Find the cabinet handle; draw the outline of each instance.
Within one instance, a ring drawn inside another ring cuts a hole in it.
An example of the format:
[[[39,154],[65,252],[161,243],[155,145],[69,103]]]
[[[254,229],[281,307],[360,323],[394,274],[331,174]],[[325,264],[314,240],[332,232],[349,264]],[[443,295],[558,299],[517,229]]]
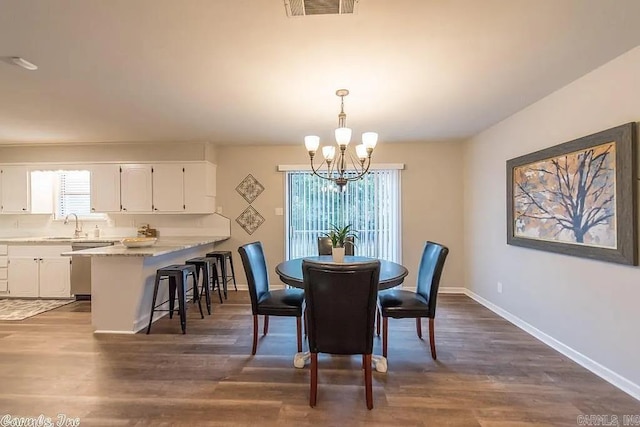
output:
[[[127,209],[126,208],[122,208],[123,211],[127,211]]]
[[[91,211],[95,211],[95,207],[94,209],[92,206]]]
[[[36,258],[32,259],[37,262],[39,260]]]
[[[22,208],[22,211],[27,211],[27,208]]]
[[[158,211],[158,209],[156,208],[154,208],[154,211]]]

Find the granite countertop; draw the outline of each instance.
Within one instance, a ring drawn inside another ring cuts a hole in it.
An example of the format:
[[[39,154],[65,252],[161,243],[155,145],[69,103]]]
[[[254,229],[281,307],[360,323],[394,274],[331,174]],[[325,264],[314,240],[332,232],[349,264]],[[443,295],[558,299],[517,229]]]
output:
[[[63,256],[125,256],[150,257],[163,255],[181,250],[227,240],[230,236],[215,236],[193,237],[160,237],[154,246],[139,248],[128,248],[119,243],[109,246],[62,253]]]

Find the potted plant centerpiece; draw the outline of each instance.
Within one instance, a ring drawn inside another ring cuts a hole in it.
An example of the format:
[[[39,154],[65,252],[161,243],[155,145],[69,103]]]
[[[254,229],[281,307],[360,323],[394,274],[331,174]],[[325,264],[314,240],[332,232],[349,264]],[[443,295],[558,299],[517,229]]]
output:
[[[353,241],[347,240],[348,237],[357,238],[357,234],[351,230],[351,223],[343,227],[340,227],[336,225],[332,225],[330,231],[324,235],[330,239],[332,246],[332,254],[334,262],[344,262],[345,249],[345,245],[348,244],[354,245]]]

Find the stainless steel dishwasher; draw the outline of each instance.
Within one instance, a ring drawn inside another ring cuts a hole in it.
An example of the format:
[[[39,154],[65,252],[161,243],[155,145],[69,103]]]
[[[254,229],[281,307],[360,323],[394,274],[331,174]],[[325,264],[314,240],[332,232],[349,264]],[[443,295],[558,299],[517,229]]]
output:
[[[74,294],[77,300],[85,300],[90,299],[91,291],[91,257],[83,256],[72,256],[71,273],[71,293]],[[76,251],[113,245],[113,242],[105,241],[98,242],[92,241],[84,241],[80,242],[71,242],[72,251]]]

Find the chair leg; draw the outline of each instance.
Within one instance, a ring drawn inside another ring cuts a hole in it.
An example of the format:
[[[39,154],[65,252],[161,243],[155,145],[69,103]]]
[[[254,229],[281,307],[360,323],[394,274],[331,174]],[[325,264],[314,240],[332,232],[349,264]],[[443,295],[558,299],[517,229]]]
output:
[[[265,337],[268,333],[269,323],[269,317],[270,316],[266,315],[264,317],[264,324],[263,335],[265,335]]]
[[[202,308],[199,290],[198,289],[198,284],[197,275],[194,273],[187,273],[183,278],[185,285],[185,289],[186,287],[186,281],[188,280],[188,276],[191,276],[193,280],[193,296],[194,302],[197,301],[200,314],[201,314],[201,319],[204,319],[203,309]]]
[[[311,353],[310,357],[311,361],[310,369],[311,373],[310,392],[310,406],[315,408],[317,399],[317,380],[318,368],[317,353]]]
[[[381,317],[379,309],[376,306],[376,330],[377,336],[380,336],[380,329]]]
[[[416,326],[417,334],[420,339],[422,339],[422,332],[421,323],[421,319],[422,318],[418,317],[416,319]]]
[[[150,333],[151,326],[152,324],[153,314],[155,310],[156,301],[158,292],[159,282],[160,278],[157,274],[156,277],[154,285],[154,290],[152,302],[152,307],[150,315],[149,323],[147,329],[146,334]]]
[[[233,258],[231,255],[229,258],[229,262],[231,270],[232,279],[233,279],[234,289],[237,293],[237,286],[235,277],[235,273],[233,263]]]
[[[437,358],[436,352],[435,341],[434,327],[435,319],[433,318],[429,318],[429,332],[430,340],[431,354],[433,359],[436,360]]]
[[[250,354],[255,355],[256,353],[257,344],[258,326],[258,316],[254,314],[253,317],[253,340],[252,353]]]
[[[297,350],[299,353],[302,352],[302,330],[301,332],[302,326],[302,321],[301,317],[296,317],[297,329]]]
[[[388,317],[383,316],[382,339],[383,357],[387,358],[387,350],[388,330]]]
[[[366,401],[367,407],[370,411],[373,407],[372,386],[372,355],[367,353],[364,357],[364,367],[365,383]]]

